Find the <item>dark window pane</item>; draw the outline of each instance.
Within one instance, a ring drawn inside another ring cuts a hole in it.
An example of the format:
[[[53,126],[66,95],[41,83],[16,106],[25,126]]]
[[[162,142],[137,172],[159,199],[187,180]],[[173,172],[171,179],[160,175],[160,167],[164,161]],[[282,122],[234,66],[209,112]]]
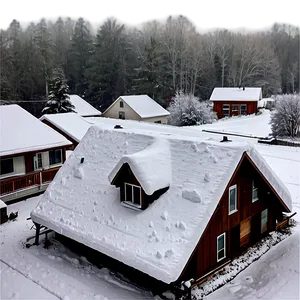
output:
[[[236,189],[235,188],[231,190],[230,191],[230,211],[232,211],[236,210]]]
[[[123,108],[124,106],[124,105],[123,101],[120,101],[120,107]]]
[[[140,189],[141,188],[137,187],[133,186],[134,196],[133,203],[138,204],[136,205],[141,205]]]
[[[219,251],[218,254],[218,260],[219,260],[225,257],[225,250],[223,249]]]
[[[50,150],[49,153],[49,163],[50,165],[57,164],[61,163],[62,161],[62,154],[61,149],[57,149],[59,150]]]
[[[132,187],[131,185],[125,184],[125,201],[131,201],[132,203]]]
[[[220,250],[224,248],[224,235],[223,235],[219,237],[218,240],[218,250]]]
[[[4,159],[2,160],[1,161],[0,174],[2,175],[12,173],[14,172],[13,159]]]

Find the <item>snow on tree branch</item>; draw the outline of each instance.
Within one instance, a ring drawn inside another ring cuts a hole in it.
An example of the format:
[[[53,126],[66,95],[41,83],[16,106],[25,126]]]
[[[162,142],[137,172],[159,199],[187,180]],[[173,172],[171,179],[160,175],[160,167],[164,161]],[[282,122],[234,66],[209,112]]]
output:
[[[284,95],[280,95],[275,98],[276,104],[274,112],[272,113],[270,122],[272,131],[274,137],[280,136],[284,136],[295,137],[300,133],[300,94],[288,94]]]
[[[181,91],[177,92],[170,105],[169,110],[170,114],[169,121],[170,124],[176,126],[184,126],[197,125],[211,123],[216,119],[215,115],[212,110],[206,101],[200,102],[198,98],[190,94],[185,94]]]

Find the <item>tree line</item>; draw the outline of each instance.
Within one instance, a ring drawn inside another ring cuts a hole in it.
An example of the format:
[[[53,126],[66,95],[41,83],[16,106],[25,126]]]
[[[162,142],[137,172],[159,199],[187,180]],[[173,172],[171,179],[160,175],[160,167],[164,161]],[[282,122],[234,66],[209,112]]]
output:
[[[40,101],[48,99],[50,81],[53,71],[58,68],[62,70],[69,86],[70,93],[79,95],[102,111],[106,108],[121,94],[147,94],[166,107],[178,90],[193,95],[202,100],[208,99],[215,86],[258,86],[263,88],[263,96],[267,97],[274,94],[299,92],[300,72],[299,59],[300,36],[299,27],[285,24],[274,24],[270,29],[257,32],[234,32],[223,29],[202,33],[198,32],[195,26],[185,16],[169,17],[165,22],[153,21],[146,23],[140,28],[126,26],[113,18],[107,19],[96,31],[83,17],[76,20],[58,18],[56,22],[47,21],[43,18],[38,24],[32,23],[23,29],[18,21],[13,20],[8,29],[0,31],[0,100],[7,103],[20,101],[24,105],[37,107]]]

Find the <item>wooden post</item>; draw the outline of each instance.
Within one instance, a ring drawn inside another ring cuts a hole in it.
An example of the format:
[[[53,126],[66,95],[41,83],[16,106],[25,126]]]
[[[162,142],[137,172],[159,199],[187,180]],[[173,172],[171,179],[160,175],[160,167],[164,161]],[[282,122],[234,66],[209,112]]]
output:
[[[40,228],[40,224],[34,223],[36,227],[36,230],[35,243],[33,244],[38,245],[39,245],[39,240]]]

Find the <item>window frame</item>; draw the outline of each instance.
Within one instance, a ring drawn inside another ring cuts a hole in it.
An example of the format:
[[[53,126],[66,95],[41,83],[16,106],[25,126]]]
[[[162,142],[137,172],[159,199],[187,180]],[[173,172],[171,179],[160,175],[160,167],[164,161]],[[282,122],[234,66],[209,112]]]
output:
[[[2,162],[3,161],[8,160],[12,161],[12,172],[4,173],[2,173],[2,167],[1,170],[0,174],[1,178],[3,176],[8,176],[14,173],[15,173],[14,164],[14,159],[12,158],[4,158],[6,159],[1,159],[0,163],[0,167]]]
[[[261,213],[261,234],[263,234],[268,231],[268,219],[269,215],[268,212],[268,208],[264,209]],[[263,223],[263,215],[264,211],[266,214],[266,223]],[[266,225],[266,230],[263,231],[263,226]]]
[[[232,108],[232,113],[236,112],[234,113],[238,112],[239,114],[239,104],[232,104],[231,108],[232,106],[231,110]],[[235,106],[237,109],[234,109]]]
[[[125,198],[124,202],[128,204],[138,208],[142,208],[142,191],[141,186],[140,186],[133,184],[125,182],[124,183],[124,194]],[[140,204],[135,203],[134,200],[134,187],[139,188],[140,193],[139,194],[140,197],[139,198],[140,201],[139,202]],[[126,185],[130,186],[131,188],[131,190],[132,198],[128,200],[127,198]]]
[[[119,111],[119,120],[120,119],[125,120],[125,111]],[[120,117],[122,114],[123,116],[124,117]]]
[[[52,166],[50,167],[55,166],[62,165],[63,163],[62,149],[52,149],[54,150],[49,150],[48,152],[49,162],[49,166]],[[54,155],[55,157],[55,152],[58,151],[60,151],[61,155],[60,154],[61,160],[60,162],[56,162],[53,164],[51,164],[50,153],[52,151],[54,151]]]
[[[219,262],[224,259],[226,258],[226,232],[223,233],[218,236],[217,237],[217,262]],[[218,242],[220,237],[224,237],[224,248],[220,249],[219,249],[218,245],[219,246]],[[221,258],[219,258],[219,252],[222,252],[220,251],[224,250],[224,256]]]
[[[259,200],[258,193],[258,187],[259,186],[255,185],[255,180],[252,180],[252,203],[257,202],[255,201]],[[257,193],[257,195],[254,199],[254,194],[255,190]]]
[[[238,199],[236,198],[238,198],[237,193],[237,184],[234,185],[229,187],[228,198],[228,215],[230,215],[238,211],[237,202]],[[235,188],[235,208],[234,210],[230,210],[230,194],[231,190],[234,190]]]
[[[122,101],[120,101],[120,108],[123,108],[124,106],[124,102]]]
[[[247,104],[240,104],[240,114],[243,115],[247,115]],[[244,112],[246,112],[242,114],[242,107],[245,107]]]
[[[230,104],[223,104],[222,106],[222,110],[223,116],[230,116]],[[224,107],[227,106],[228,106],[228,109],[225,109],[227,112],[228,110],[228,115],[225,115],[224,113]]]
[[[42,152],[37,152],[39,153],[35,153],[34,158],[34,169],[35,171],[40,170],[43,168],[43,156]],[[40,161],[40,166],[39,164]]]

